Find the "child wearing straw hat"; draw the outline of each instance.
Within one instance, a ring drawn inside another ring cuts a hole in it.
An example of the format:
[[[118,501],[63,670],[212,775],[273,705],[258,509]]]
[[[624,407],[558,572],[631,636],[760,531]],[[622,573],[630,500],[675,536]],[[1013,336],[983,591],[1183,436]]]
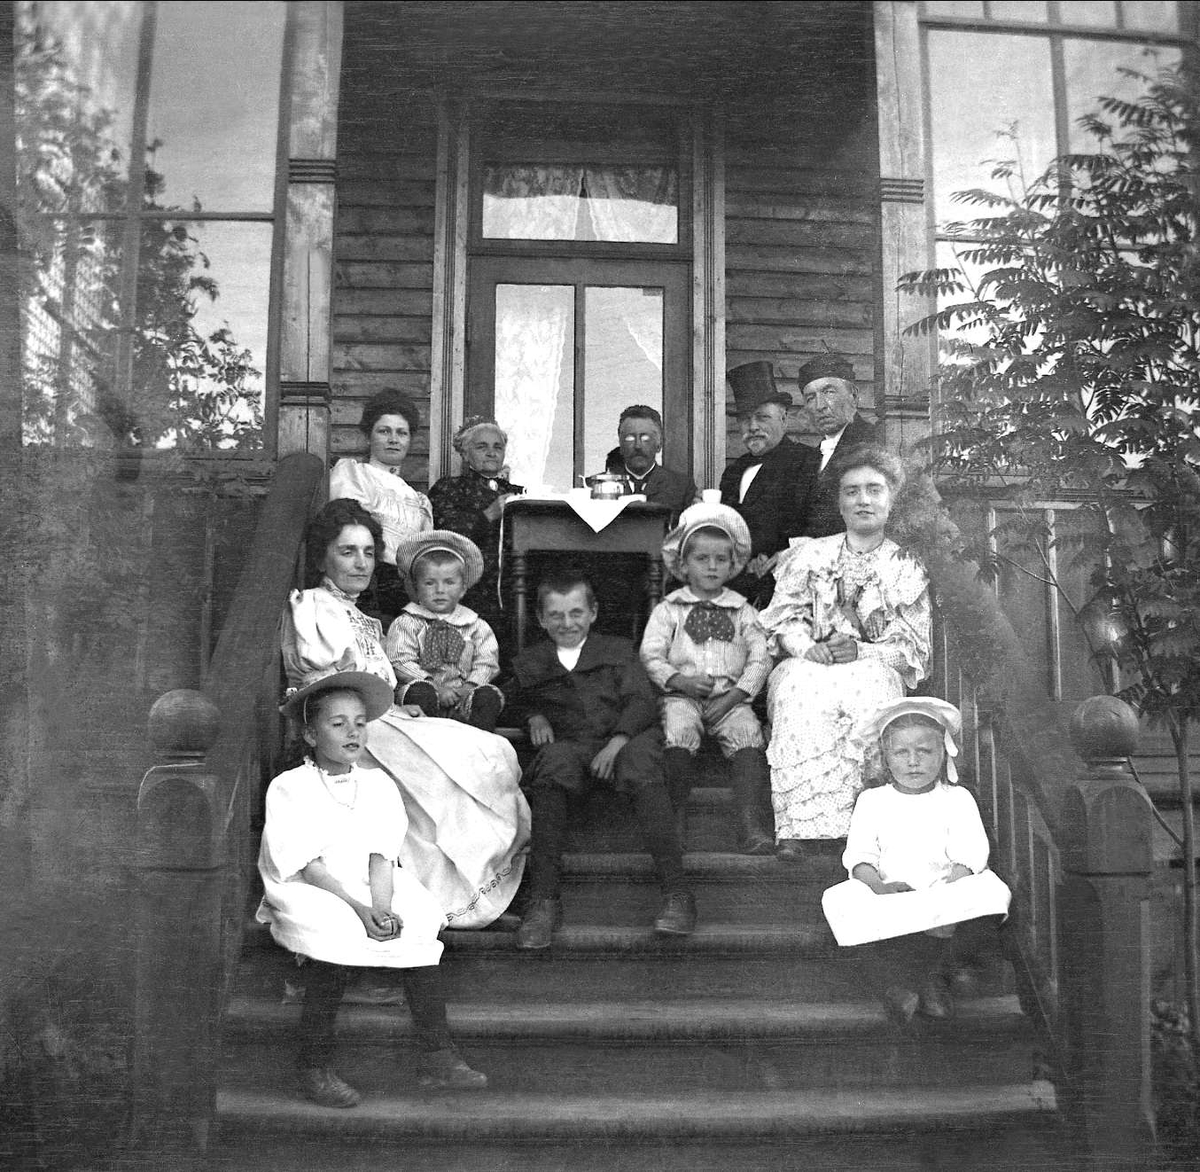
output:
[[[944,979],[955,925],[985,916],[1006,914],[1012,893],[988,867],[989,843],[973,795],[957,783],[956,757],[962,717],[956,707],[937,698],[907,697],[882,706],[859,733],[866,742],[879,744],[889,783],[862,791],[853,810],[843,862],[851,879],[824,892],[823,911],[840,946],[903,938],[888,965],[889,977],[900,979],[885,990],[884,999],[890,1014],[906,1022],[915,1013],[942,1019],[953,1011]]]
[[[764,686],[772,666],[765,634],[748,600],[725,585],[743,571],[751,553],[751,537],[745,521],[733,508],[717,503],[703,502],[688,507],[662,546],[666,571],[687,583],[659,602],[648,619],[639,653],[648,675],[662,693],[661,712],[665,743],[664,774],[675,809],[683,809],[691,784],[694,757],[705,734],[713,735],[727,761],[737,811],[740,849],[749,854],[770,854],[774,848],[774,836],[763,826],[762,812],[769,794],[769,773],[760,723],[750,704]]]
[[[503,693],[492,682],[499,673],[498,641],[489,623],[460,602],[466,592],[478,583],[484,571],[481,551],[470,539],[450,530],[431,530],[400,541],[397,547],[397,565],[411,600],[387,630],[385,649],[397,678],[397,701],[417,705],[428,715],[459,720],[492,733],[503,706]]]

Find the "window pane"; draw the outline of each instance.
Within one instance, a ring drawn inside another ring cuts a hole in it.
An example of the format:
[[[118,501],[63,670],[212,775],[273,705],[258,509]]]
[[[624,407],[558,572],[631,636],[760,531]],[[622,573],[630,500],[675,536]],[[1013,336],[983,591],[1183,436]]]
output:
[[[934,16],[958,16],[983,18],[983,7],[982,0],[926,0],[924,10],[927,15]]]
[[[678,181],[674,168],[556,164],[498,164],[484,167],[482,231],[484,238],[623,242],[678,243]]]
[[[114,402],[105,389],[111,385],[113,349],[118,322],[115,313],[120,251],[120,228],[107,223],[40,220],[37,234],[25,236],[30,262],[22,271],[23,441],[28,444],[112,445],[112,430],[105,421],[112,419]]]
[[[936,31],[929,34],[931,122],[935,185],[935,211],[938,223],[974,218],[971,206],[952,203],[950,197],[956,191],[976,187],[1004,191],[1003,181],[991,178],[992,160],[1017,160],[1029,180],[1041,173],[1056,154],[1049,46],[1042,38]],[[1019,87],[1012,84],[1013,78],[1023,79]]]
[[[621,409],[634,403],[649,405],[661,412],[663,391],[663,317],[664,295],[662,288],[620,287],[586,287],[584,293],[584,468],[590,473],[603,470],[608,452],[614,445]]]
[[[1175,67],[1181,62],[1179,49],[1158,47],[1150,48],[1127,42],[1100,42],[1071,38],[1064,41],[1064,60],[1067,89],[1067,110],[1070,121],[1070,144],[1072,150],[1089,150],[1094,143],[1076,123],[1083,114],[1098,112],[1097,99],[1102,96],[1135,100],[1143,91],[1144,85],[1139,79],[1120,72],[1121,68],[1132,69],[1152,77],[1160,70]]]
[[[161,143],[151,152],[151,168],[162,176],[162,189],[156,200],[161,206],[191,208],[196,200],[204,211],[247,210],[269,211],[273,204],[284,3],[190,3],[160,3],[152,76],[148,141]]]
[[[1060,4],[1061,19],[1064,23],[1100,27],[1117,27],[1116,4],[1111,0],[1071,0],[1066,4]]]
[[[574,286],[498,284],[495,290],[495,418],[509,435],[508,455],[512,480],[530,489],[546,485],[564,491],[573,485],[574,467]]]
[[[1165,31],[1178,31],[1179,25],[1178,4],[1172,0],[1124,0],[1122,7],[1125,23],[1127,28]]]
[[[24,4],[19,7],[16,39],[19,176],[25,202],[43,211],[107,211],[124,204],[130,152],[136,68],[143,4],[98,2]]]
[[[1047,6],[1044,0],[992,0],[990,7],[990,14],[993,19],[1008,20],[1017,20],[1029,22],[1044,22],[1047,18]]]

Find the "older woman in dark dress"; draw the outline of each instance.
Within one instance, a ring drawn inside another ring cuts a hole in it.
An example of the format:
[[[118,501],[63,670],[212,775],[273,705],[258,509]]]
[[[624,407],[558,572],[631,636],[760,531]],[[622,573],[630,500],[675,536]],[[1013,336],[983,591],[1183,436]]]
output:
[[[435,527],[460,533],[473,541],[483,555],[484,573],[480,581],[464,598],[464,603],[479,613],[503,641],[504,627],[497,594],[499,569],[501,516],[506,500],[525,491],[504,476],[507,435],[495,421],[481,416],[467,418],[454,437],[453,446],[462,459],[463,466],[459,476],[440,478],[429,491]]]

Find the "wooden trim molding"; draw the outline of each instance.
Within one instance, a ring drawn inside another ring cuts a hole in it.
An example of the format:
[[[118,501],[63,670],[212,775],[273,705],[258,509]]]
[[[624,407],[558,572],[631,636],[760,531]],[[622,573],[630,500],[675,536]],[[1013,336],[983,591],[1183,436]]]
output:
[[[429,484],[433,484],[452,467],[452,439],[465,408],[467,239],[469,213],[470,141],[468,103],[456,107],[444,97],[439,106],[435,199],[434,250],[430,392]]]
[[[329,452],[334,221],[336,212],[336,137],[344,6],[332,0],[304,0],[291,6],[293,47],[285,80],[286,108],[287,182],[282,245],[283,261],[279,357],[278,457],[305,450],[327,462]]]
[[[289,184],[318,183],[332,184],[336,182],[337,174],[337,163],[335,159],[289,158],[287,162],[287,179]]]
[[[926,144],[918,16],[916,0],[875,0],[874,9],[880,179],[879,188],[880,244],[880,343],[877,358],[877,400],[884,408],[882,420],[888,446],[906,450],[929,433],[929,391],[935,356],[936,338],[905,336],[904,327],[933,311],[928,301],[897,291],[903,273],[929,267],[930,245],[925,202]]]
[[[725,462],[725,336],[726,314],[725,238],[724,126],[721,110],[710,107],[694,111],[692,133],[693,299],[692,408],[693,423],[691,463],[697,484],[705,487],[717,484]]]

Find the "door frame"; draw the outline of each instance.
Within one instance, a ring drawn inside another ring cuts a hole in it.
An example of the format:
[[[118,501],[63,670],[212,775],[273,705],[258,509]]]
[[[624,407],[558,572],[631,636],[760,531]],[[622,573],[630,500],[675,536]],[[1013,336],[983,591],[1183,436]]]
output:
[[[690,469],[697,484],[715,484],[725,463],[726,398],[725,367],[725,182],[723,121],[718,107],[707,104],[686,107],[691,150],[691,323],[690,402],[681,415],[691,420]],[[466,411],[466,358],[472,102],[485,103],[501,96],[492,94],[463,99],[443,95],[439,103],[434,238],[430,397],[429,479],[431,483],[452,470],[452,438]],[[646,95],[590,94],[580,99],[607,103],[646,102]],[[545,101],[563,101],[563,93],[545,94]],[[663,96],[664,103],[679,104],[677,99]]]

